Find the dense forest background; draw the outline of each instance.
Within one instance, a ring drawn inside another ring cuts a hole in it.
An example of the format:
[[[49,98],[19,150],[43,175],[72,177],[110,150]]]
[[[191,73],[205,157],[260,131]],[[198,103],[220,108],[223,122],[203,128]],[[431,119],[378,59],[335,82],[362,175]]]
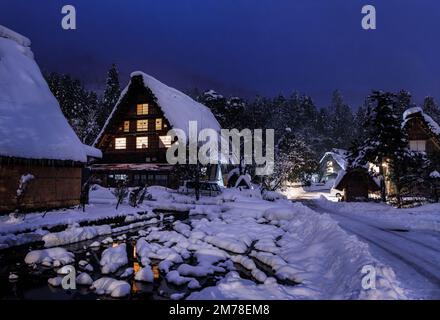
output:
[[[310,96],[294,91],[289,96],[264,97],[258,96],[252,99],[246,99],[239,97],[227,97],[213,90],[202,92],[194,88],[188,94],[211,109],[223,128],[275,129],[276,159],[275,173],[282,180],[303,180],[316,171],[317,163],[324,153],[334,148],[345,149],[352,149],[368,138],[367,123],[377,102],[368,95],[361,106],[350,106],[345,103],[341,92],[337,90],[333,92],[330,105],[318,108]],[[118,70],[116,65],[112,65],[107,74],[105,90],[101,95],[89,90],[79,81],[66,74],[46,73],[45,76],[51,90],[60,103],[61,109],[78,136],[84,143],[92,144],[118,100],[121,92]],[[415,106],[408,91],[403,90],[393,94],[393,116],[400,120],[406,108]],[[421,107],[436,121],[440,123],[440,109],[433,97],[426,97]]]

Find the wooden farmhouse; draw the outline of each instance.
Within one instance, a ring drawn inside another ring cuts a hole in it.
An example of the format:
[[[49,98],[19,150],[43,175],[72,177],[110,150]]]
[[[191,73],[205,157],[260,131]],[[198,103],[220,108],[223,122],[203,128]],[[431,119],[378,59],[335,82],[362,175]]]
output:
[[[90,167],[92,174],[98,178],[103,186],[114,186],[123,181],[129,186],[152,185],[175,187],[178,182],[173,175],[173,165],[168,164],[166,157],[167,150],[174,141],[167,134],[170,129],[182,129],[188,135],[190,121],[196,121],[198,131],[207,127],[220,133],[220,125],[207,107],[195,101],[178,90],[171,88],[152,77],[142,72],[134,72],[127,87],[123,91],[119,100],[95,142],[94,146],[103,151],[103,158],[97,163]],[[218,168],[211,168],[212,172],[211,178],[214,179]]]
[[[0,212],[4,213],[17,210],[22,211],[45,209],[70,206],[79,204],[81,188],[82,171],[89,157],[101,157],[100,151],[94,148],[82,144],[65,118],[57,101],[50,91],[34,59],[30,46],[30,40],[0,25]]]
[[[402,130],[406,131],[408,139],[408,146],[409,150],[426,154],[430,158],[435,158],[440,159],[440,126],[428,115],[420,108],[416,107],[407,110],[403,116]],[[364,200],[379,191],[379,185],[369,172],[373,167],[368,168],[350,168],[340,174],[336,180],[335,184],[335,188],[344,192],[344,199],[348,201],[353,201]],[[431,197],[432,190],[428,187],[421,184],[416,186],[411,190],[406,190],[406,195],[412,197]],[[393,181],[387,178],[385,182],[385,191],[387,197],[394,197],[396,194]],[[383,174],[387,177],[389,168],[385,165]],[[437,174],[440,169],[430,175]]]
[[[342,170],[346,170],[347,164],[347,151],[342,149],[333,149],[332,151],[326,152],[319,162],[318,177],[318,181],[325,184],[334,182],[339,174]]]

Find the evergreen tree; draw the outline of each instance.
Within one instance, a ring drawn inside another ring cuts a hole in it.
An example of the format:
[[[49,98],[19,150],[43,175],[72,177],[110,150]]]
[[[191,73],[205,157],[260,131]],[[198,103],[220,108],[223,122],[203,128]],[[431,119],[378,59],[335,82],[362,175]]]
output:
[[[332,102],[329,108],[329,119],[330,135],[332,138],[334,143],[333,143],[332,147],[337,148],[341,148],[345,149],[349,146],[353,136],[354,132],[354,118],[351,109],[348,105],[344,103],[342,95],[339,90],[333,91]]]
[[[401,119],[403,118],[403,113],[409,108],[413,107],[414,105],[412,102],[412,98],[411,94],[408,91],[404,90],[400,90],[396,96],[397,101],[396,104],[396,108],[395,112],[397,116]]]
[[[61,110],[77,135],[82,142],[90,144],[98,133],[99,128],[97,122],[98,99],[95,93],[86,90],[79,80],[73,79],[71,76],[52,73],[46,76],[47,82],[51,91],[60,104]]]
[[[395,185],[397,198],[399,205],[401,202],[401,190],[411,181],[410,177],[413,173],[412,169],[420,165],[421,159],[416,159],[413,154],[408,151],[408,140],[405,131],[401,129],[401,121],[398,95],[392,93],[375,91],[369,98],[369,102],[371,106],[368,110],[366,119],[363,125],[366,131],[366,140],[362,143],[356,146],[349,159],[351,166],[355,167],[359,166],[366,167],[367,163],[375,164],[379,169],[378,176],[381,182],[381,196],[383,201],[386,201],[385,184],[385,178],[389,178]]]
[[[430,116],[438,123],[440,123],[440,109],[435,100],[433,97],[428,96],[428,97],[425,98],[423,104],[423,111]]]
[[[119,79],[119,73],[116,64],[112,64],[112,65],[107,74],[106,87],[103,98],[102,97],[101,110],[98,116],[98,126],[103,127],[107,119],[110,115],[113,109],[118,101],[121,94],[121,91]]]

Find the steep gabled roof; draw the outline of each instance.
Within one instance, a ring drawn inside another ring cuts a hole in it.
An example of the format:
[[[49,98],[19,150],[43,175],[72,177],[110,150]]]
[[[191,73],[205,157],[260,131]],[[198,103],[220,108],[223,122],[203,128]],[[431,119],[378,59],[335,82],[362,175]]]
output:
[[[330,157],[334,159],[338,164],[341,168],[342,170],[346,170],[347,166],[347,161],[348,151],[341,149],[334,149],[330,152],[326,152],[322,158],[321,157],[320,163],[321,163],[328,157]]]
[[[207,128],[220,132],[221,127],[209,108],[194,100],[185,94],[164,84],[153,77],[142,72],[138,71],[131,74],[131,79],[126,88],[122,91],[121,96],[118,102],[115,106],[100,133],[94,143],[95,147],[99,143],[111,120],[118,110],[125,95],[127,94],[134,77],[138,76],[142,77],[144,86],[150,89],[157,99],[157,103],[174,129],[182,129],[188,137],[189,127],[189,121],[197,121],[198,131]]]
[[[35,61],[30,46],[30,40],[0,25],[0,157],[9,157],[31,159],[60,160],[67,160],[81,162],[87,162],[87,157],[84,147],[65,118],[56,99],[52,94]]]
[[[440,138],[440,125],[428,115],[419,107],[414,107],[406,110],[403,115],[403,119],[402,128],[404,128],[408,122],[412,119],[417,118],[421,119],[426,125],[432,133],[436,137]]]

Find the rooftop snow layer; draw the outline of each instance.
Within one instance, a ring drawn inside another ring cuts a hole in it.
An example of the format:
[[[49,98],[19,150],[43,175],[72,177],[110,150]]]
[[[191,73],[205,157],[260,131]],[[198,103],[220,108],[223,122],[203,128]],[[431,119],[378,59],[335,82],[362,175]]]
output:
[[[220,125],[210,110],[205,106],[197,102],[185,94],[175,89],[168,86],[151,76],[139,71],[131,73],[131,78],[135,76],[142,76],[143,78],[144,85],[150,89],[157,99],[158,104],[164,113],[171,125],[175,129],[182,129],[188,137],[189,129],[189,121],[197,121],[197,126],[198,132],[203,129],[213,129],[218,132],[220,132]],[[95,146],[100,139],[121,100],[128,91],[131,81],[123,91],[119,100],[95,142]]]
[[[420,114],[424,119],[426,123],[434,134],[438,136],[440,136],[440,125],[422,110],[422,108],[418,107],[414,107],[406,110],[403,115],[404,122],[403,122],[402,126],[405,126],[407,122],[413,115]]]
[[[0,25],[0,156],[36,159],[87,161],[86,153],[82,144],[65,118],[57,101],[50,91],[48,86],[31,54],[30,48],[24,45],[30,45],[30,41],[24,37]]]
[[[330,152],[326,152],[320,161],[321,164],[327,156],[331,156],[338,164],[342,169],[342,170],[346,170],[347,168],[347,151],[342,149],[334,149]]]

